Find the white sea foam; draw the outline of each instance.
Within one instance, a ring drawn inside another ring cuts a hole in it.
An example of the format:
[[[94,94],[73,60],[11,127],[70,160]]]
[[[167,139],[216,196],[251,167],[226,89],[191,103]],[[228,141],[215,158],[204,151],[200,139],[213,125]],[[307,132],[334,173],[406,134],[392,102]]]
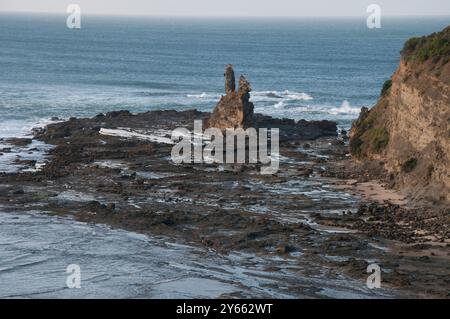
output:
[[[281,102],[276,103],[273,107],[277,109],[281,109],[285,107],[285,103],[283,101],[279,101]]]
[[[344,100],[340,107],[336,108],[331,108],[329,111],[329,113],[334,115],[345,114],[354,114],[356,115],[360,113],[361,108],[357,107],[352,107],[348,101],[346,100]]]
[[[292,92],[288,90],[287,90],[283,92],[284,96],[285,96],[289,99],[294,100],[304,100],[306,101],[313,100],[313,97],[306,93],[300,92],[302,93]]]
[[[57,122],[44,117],[43,119],[33,120],[11,120],[3,121],[0,126],[0,150],[5,149],[9,149],[9,152],[3,152],[0,156],[0,172],[12,173],[20,170],[24,172],[39,171],[46,165],[47,159],[46,153],[54,146],[49,145],[37,140],[33,140],[30,144],[23,146],[10,145],[6,139],[14,137],[21,138],[28,138],[32,137],[32,129],[45,127],[46,125]],[[25,168],[20,163],[16,163],[16,159],[25,160],[33,160],[37,163],[32,167]]]
[[[220,98],[220,94],[211,94],[203,92],[204,93],[198,94],[189,94],[185,95],[189,98],[202,99],[216,99]]]
[[[286,90],[281,92],[279,91],[256,91],[251,94],[252,98],[252,101],[257,102],[257,101],[261,101],[277,99],[281,99],[291,101],[306,101],[313,100],[312,96],[306,93],[302,92],[298,92]]]
[[[0,131],[0,138],[20,137],[18,138],[28,137],[32,135],[32,128],[42,128],[50,124],[55,123],[60,121],[52,120],[48,118],[43,118],[41,119],[17,120],[7,120],[1,122]]]
[[[313,100],[312,96],[306,93],[302,92],[298,92],[287,90],[283,91],[256,91],[251,93],[251,97],[252,101],[266,101],[279,99],[293,101],[306,101]],[[212,100],[216,100],[220,98],[222,94],[218,93],[208,93],[205,92],[197,94],[187,94],[186,97],[193,99]]]
[[[256,112],[277,116],[281,115],[286,116],[298,116],[311,114],[324,115],[343,116],[347,116],[356,117],[360,111],[360,107],[352,107],[348,101],[344,101],[340,107],[336,107],[324,105],[300,105],[296,106],[285,101],[280,101],[272,105],[266,106],[260,106],[256,105]]]
[[[132,129],[126,128],[110,129],[100,128],[100,134],[102,135],[113,136],[125,138],[136,138],[144,140],[148,140],[153,142],[165,144],[175,144],[170,138],[165,136],[165,132],[162,134],[157,134],[161,132],[153,132],[150,134],[146,134],[131,130]]]

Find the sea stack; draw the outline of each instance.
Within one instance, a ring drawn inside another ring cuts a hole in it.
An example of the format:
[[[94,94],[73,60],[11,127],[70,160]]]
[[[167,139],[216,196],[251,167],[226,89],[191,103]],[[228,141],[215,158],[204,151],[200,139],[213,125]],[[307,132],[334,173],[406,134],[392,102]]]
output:
[[[227,94],[235,92],[235,76],[233,68],[231,64],[228,64],[225,70],[224,76],[225,80],[225,93]]]
[[[236,91],[235,76],[233,68],[230,63],[226,68],[224,73],[225,85],[225,95],[221,97],[221,98],[207,122],[207,127],[214,128],[218,128],[222,130],[229,128],[247,128],[251,126],[253,116],[254,106],[250,101],[250,97],[251,87],[249,83],[243,75],[240,76],[237,93]]]

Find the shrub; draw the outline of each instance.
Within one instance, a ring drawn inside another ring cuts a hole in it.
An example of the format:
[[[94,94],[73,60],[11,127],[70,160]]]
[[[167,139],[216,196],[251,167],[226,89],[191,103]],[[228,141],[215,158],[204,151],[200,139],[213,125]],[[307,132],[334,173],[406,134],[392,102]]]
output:
[[[361,113],[360,117],[354,124],[356,127],[356,131],[350,142],[350,151],[352,155],[359,157],[364,156],[369,151],[375,153],[379,153],[388,146],[389,139],[389,135],[386,129],[382,126],[376,126],[376,119],[379,115],[380,112],[373,108],[373,110]]]
[[[392,80],[388,80],[384,82],[381,93],[382,96],[386,95],[390,89],[392,85]]]
[[[434,167],[431,163],[429,166],[428,164],[427,171],[427,177],[430,178],[431,178],[434,171]]]
[[[409,159],[403,163],[402,167],[402,171],[406,173],[409,173],[413,171],[417,165],[418,160],[415,158],[411,158]]]
[[[414,37],[407,40],[405,44],[402,52],[413,51],[415,50],[417,46],[420,41],[420,38],[416,37]]]
[[[366,133],[367,137],[370,142],[371,148],[375,153],[380,153],[388,144],[389,140],[389,136],[385,128],[379,127],[381,128],[374,128],[370,130]]]
[[[362,152],[362,146],[363,142],[360,137],[361,136],[354,136],[350,141],[350,148],[351,154],[357,156],[357,157],[361,156]]]
[[[447,58],[450,54],[450,26],[441,32],[432,34],[428,36],[417,38],[412,38],[407,41],[404,46],[403,50],[401,52],[404,57],[407,61],[412,60],[418,60],[419,62],[423,62],[432,58],[434,61],[438,61],[442,58]]]

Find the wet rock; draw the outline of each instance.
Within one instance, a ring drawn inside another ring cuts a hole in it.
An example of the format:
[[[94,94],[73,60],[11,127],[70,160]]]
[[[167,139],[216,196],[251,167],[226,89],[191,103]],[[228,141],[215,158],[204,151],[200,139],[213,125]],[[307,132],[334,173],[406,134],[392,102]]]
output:
[[[366,261],[361,259],[357,259],[352,257],[348,260],[340,263],[341,267],[345,268],[348,272],[356,276],[363,274],[366,275],[367,273],[367,266],[370,264]]]
[[[100,202],[96,201],[92,201],[88,203],[85,207],[86,208],[93,211],[96,211],[102,208],[102,204]]]
[[[281,244],[276,247],[276,252],[279,254],[288,254],[295,251],[296,250],[295,247],[291,246],[292,245]]]
[[[14,195],[21,195],[25,193],[23,189],[21,188],[15,188],[17,189],[13,189],[11,193]]]
[[[30,167],[34,167],[35,166],[37,161],[35,160],[26,160],[17,159],[13,162],[15,162],[15,164],[28,166]]]
[[[438,209],[435,207],[429,208],[423,207],[410,209],[389,203],[382,204],[379,203],[361,204],[356,215],[365,217],[352,224],[352,228],[365,231],[371,236],[378,236],[409,243],[420,241],[428,241],[427,236],[435,236],[437,241],[445,240],[448,236],[447,226],[450,220],[450,216],[445,209]]]
[[[106,117],[112,118],[123,117],[128,117],[132,116],[131,112],[127,110],[119,110],[121,111],[116,111],[108,112],[106,115]]]
[[[11,139],[6,139],[6,142],[13,145],[18,146],[25,146],[32,143],[32,139],[28,138],[9,138]]]
[[[345,142],[343,140],[337,139],[335,139],[331,141],[331,144],[334,145],[345,145]]]
[[[135,172],[125,171],[121,173],[121,178],[124,179],[135,179],[137,175],[137,173]]]
[[[50,152],[49,163],[42,171],[5,175],[0,174],[1,184],[44,187],[39,182],[56,192],[61,188],[103,199],[102,203],[95,201],[88,203],[60,199],[52,201],[44,210],[71,213],[77,220],[103,224],[151,235],[160,235],[203,245],[220,253],[227,253],[240,250],[263,255],[277,253],[284,257],[291,252],[302,252],[301,260],[326,263],[327,269],[347,272],[366,279],[365,263],[359,259],[377,260],[385,254],[367,245],[369,235],[406,240],[415,240],[412,226],[425,230],[424,236],[432,232],[445,239],[448,212],[437,215],[426,212],[411,215],[396,206],[382,204],[362,206],[357,215],[326,214],[327,209],[344,211],[349,207],[324,201],[316,202],[301,194],[287,191],[268,193],[268,189],[283,189],[287,186],[295,190],[296,184],[290,185],[290,181],[304,181],[309,175],[322,170],[337,175],[344,166],[346,170],[351,170],[350,161],[333,167],[337,152],[325,153],[330,156],[317,165],[313,162],[314,154],[324,154],[324,149],[341,149],[341,147],[329,147],[330,137],[312,141],[307,138],[338,133],[334,122],[313,122],[278,119],[253,113],[254,127],[280,127],[280,136],[288,141],[284,144],[280,143],[282,155],[295,161],[278,176],[262,176],[242,165],[231,166],[227,169],[213,165],[175,165],[168,160],[172,147],[136,139],[103,136],[97,133],[98,128],[128,128],[147,132],[155,129],[192,128],[193,120],[205,120],[210,114],[196,111],[154,111],[130,116],[128,112],[49,125],[39,138],[56,146]],[[311,216],[319,224],[362,230],[353,234],[331,234],[320,232],[305,222],[310,216],[300,216],[299,211],[316,209],[320,212]],[[11,206],[12,199],[20,206],[34,199],[31,192],[13,197],[9,187],[5,193],[0,186],[0,200]],[[122,178],[122,172],[139,172],[143,171],[171,173],[169,177],[156,179],[134,178]],[[312,152],[299,152],[298,148],[307,142]],[[355,261],[340,265],[340,261],[351,256],[356,257]],[[320,257],[325,254],[341,257],[331,261]],[[281,216],[295,219],[289,222],[278,220]],[[67,138],[51,138],[67,134]],[[412,261],[425,264],[416,257]],[[435,257],[427,265],[435,265]],[[47,199],[41,198],[41,203],[46,204]],[[288,258],[299,258],[294,253]]]
[[[349,139],[348,132],[346,130],[342,129],[339,133],[340,136],[343,141],[348,141]]]

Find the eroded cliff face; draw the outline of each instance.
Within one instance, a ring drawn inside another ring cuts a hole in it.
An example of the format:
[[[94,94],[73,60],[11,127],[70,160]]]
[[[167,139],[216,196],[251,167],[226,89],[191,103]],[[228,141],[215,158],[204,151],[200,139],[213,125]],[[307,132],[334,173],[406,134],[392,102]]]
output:
[[[351,151],[354,158],[364,162],[380,161],[389,173],[389,177],[392,185],[410,195],[414,199],[425,199],[435,202],[450,202],[450,41],[450,26],[441,32],[426,37],[409,39],[402,51],[400,63],[391,80],[386,82],[378,102],[371,110],[363,109],[359,119],[353,123],[350,138]]]

